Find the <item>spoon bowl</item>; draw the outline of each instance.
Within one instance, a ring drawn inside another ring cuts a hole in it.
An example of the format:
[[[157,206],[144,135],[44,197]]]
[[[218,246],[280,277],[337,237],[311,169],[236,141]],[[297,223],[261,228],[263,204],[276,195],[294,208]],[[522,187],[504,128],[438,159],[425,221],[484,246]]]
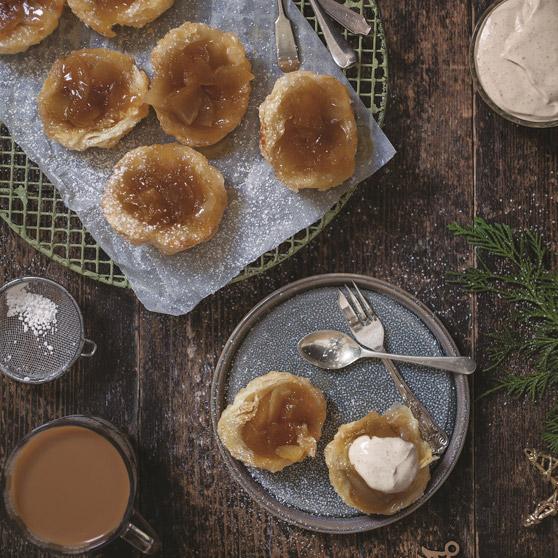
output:
[[[318,367],[326,369],[336,370],[344,368],[355,362],[361,358],[362,352],[361,346],[349,336],[341,332],[332,330],[322,330],[310,334],[301,339],[298,344],[298,349],[301,356],[310,363]]]

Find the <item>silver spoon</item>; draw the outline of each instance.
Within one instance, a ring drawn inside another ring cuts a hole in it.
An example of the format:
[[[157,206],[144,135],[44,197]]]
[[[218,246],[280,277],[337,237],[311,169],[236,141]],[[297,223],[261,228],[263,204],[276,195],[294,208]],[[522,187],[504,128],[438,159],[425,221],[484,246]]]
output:
[[[358,59],[355,51],[346,41],[340,32],[338,32],[328,20],[317,0],[309,0],[315,14],[316,18],[323,33],[327,46],[334,60],[338,66],[344,69],[348,68],[356,63]]]
[[[322,330],[309,334],[299,341],[298,346],[300,355],[309,362],[321,368],[335,370],[341,369],[363,358],[382,358],[440,369],[462,374],[472,374],[476,368],[476,364],[474,360],[468,357],[438,357],[397,355],[369,350],[360,345],[351,337],[341,332],[332,330]]]
[[[371,28],[364,16],[354,11],[335,0],[318,0],[318,1],[326,13],[332,18],[352,33],[366,36],[370,34]]]

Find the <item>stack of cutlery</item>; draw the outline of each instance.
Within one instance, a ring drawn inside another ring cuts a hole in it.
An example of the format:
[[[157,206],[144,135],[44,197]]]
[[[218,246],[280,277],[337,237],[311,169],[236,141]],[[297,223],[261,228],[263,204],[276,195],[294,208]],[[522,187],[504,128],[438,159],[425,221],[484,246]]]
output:
[[[349,68],[356,63],[358,59],[355,51],[347,42],[340,31],[329,17],[336,21],[351,33],[367,36],[370,32],[371,28],[364,16],[352,10],[335,0],[309,0],[313,9],[319,26],[322,32],[327,46],[336,64],[343,69]],[[283,72],[296,71],[300,66],[300,61],[291,23],[284,9],[284,0],[277,0],[278,6],[278,17],[275,23],[276,42],[278,65]]]

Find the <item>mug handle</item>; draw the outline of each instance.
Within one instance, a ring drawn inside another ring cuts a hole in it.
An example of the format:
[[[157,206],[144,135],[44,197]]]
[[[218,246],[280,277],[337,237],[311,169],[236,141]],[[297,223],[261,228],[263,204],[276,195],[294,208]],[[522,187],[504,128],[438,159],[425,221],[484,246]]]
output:
[[[121,536],[122,539],[144,554],[150,555],[158,552],[161,547],[160,539],[153,529],[147,522],[138,512],[134,510],[132,517],[125,531]]]

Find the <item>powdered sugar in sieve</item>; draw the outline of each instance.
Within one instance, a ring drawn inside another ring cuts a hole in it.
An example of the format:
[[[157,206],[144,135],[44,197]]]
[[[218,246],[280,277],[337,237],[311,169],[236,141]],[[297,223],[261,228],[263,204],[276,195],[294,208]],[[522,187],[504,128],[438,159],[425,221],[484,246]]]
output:
[[[32,383],[40,383],[52,380],[62,374],[81,356],[93,356],[97,346],[84,338],[83,321],[79,307],[71,295],[62,287],[56,283],[47,279],[28,277],[11,282],[0,289],[0,370],[15,380]],[[92,347],[88,354],[83,354],[82,350],[86,342]]]
[[[6,291],[6,299],[8,308],[7,317],[17,317],[22,324],[23,332],[31,331],[36,338],[51,355],[55,348],[46,339],[47,335],[53,335],[56,331],[58,305],[48,298],[43,295],[29,292],[27,284],[21,283]]]

